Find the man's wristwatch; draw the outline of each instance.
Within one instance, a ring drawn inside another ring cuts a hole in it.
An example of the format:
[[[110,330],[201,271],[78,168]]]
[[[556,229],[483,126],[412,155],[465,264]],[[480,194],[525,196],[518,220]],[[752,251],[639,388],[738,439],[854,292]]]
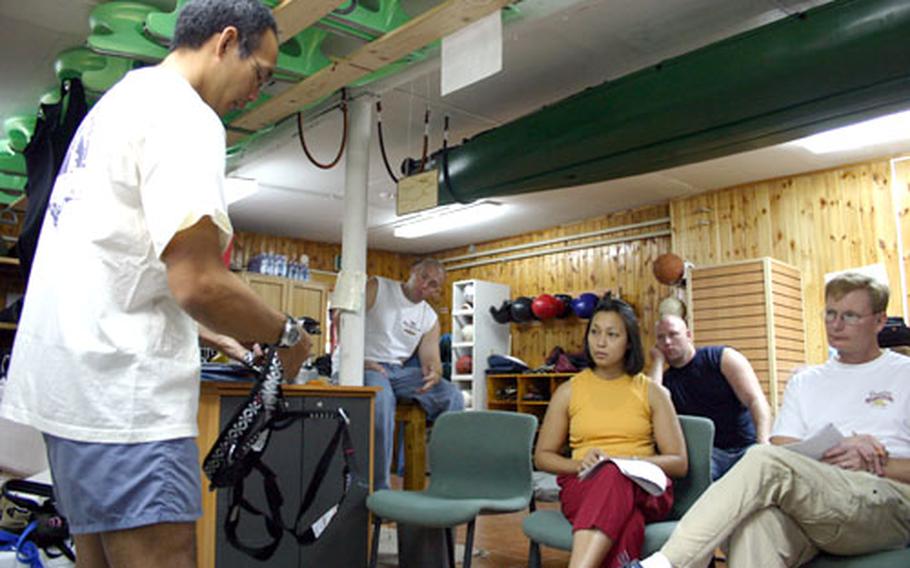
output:
[[[285,348],[294,346],[302,339],[302,329],[297,319],[294,318],[288,315],[282,332],[277,344],[278,347]]]

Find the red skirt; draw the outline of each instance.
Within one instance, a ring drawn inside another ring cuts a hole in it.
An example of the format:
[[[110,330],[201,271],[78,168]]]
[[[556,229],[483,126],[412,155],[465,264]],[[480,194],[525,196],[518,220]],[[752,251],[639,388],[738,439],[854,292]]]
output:
[[[668,480],[668,487],[660,496],[653,496],[622,474],[614,464],[609,463],[602,466],[590,476],[580,481],[576,475],[558,475],[557,482],[561,488],[560,498],[562,512],[573,526],[573,531],[596,529],[607,535],[612,545],[602,564],[602,568],[618,568],[622,566],[621,558],[639,559],[644,538],[644,523],[660,521],[668,515],[673,503],[673,491],[672,480]]]

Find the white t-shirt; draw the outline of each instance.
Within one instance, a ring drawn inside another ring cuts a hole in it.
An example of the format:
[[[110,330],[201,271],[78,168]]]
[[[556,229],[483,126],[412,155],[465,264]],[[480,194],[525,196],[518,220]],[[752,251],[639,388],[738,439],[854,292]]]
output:
[[[885,350],[882,355],[872,361],[862,364],[843,364],[834,357],[821,365],[812,367],[800,372],[789,381],[784,395],[783,404],[776,420],[772,435],[799,438],[806,438],[829,423],[833,424],[847,437],[854,433],[873,435],[884,444],[892,456],[899,458],[910,458],[910,358]]]
[[[173,236],[208,215],[219,228],[223,247],[232,234],[223,194],[225,155],[224,129],[218,117],[182,76],[167,68],[153,67],[131,72],[93,107],[74,137],[54,187],[40,237],[17,334],[0,415],[59,437],[88,442],[131,443],[195,436],[199,369],[198,326],[177,304],[168,288],[166,268],[159,258]]]
[[[377,295],[372,308],[366,313],[365,332],[365,359],[385,363],[401,363],[413,355],[422,337],[435,326],[438,319],[436,313],[426,301],[415,303],[409,300],[403,293],[400,282],[378,277]]]

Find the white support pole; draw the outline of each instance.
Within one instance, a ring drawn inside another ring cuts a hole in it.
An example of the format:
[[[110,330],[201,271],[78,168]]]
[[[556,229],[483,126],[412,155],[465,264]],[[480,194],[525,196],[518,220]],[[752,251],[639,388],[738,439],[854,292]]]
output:
[[[369,143],[371,138],[372,116],[372,105],[369,96],[361,96],[349,103],[350,120],[345,165],[345,184],[342,244],[342,271],[351,274],[366,273],[367,232],[367,202],[369,159]],[[339,384],[349,386],[363,386],[363,373],[365,326],[365,309],[362,301],[358,312],[341,311],[340,342],[341,348]],[[366,291],[360,290],[361,296]]]

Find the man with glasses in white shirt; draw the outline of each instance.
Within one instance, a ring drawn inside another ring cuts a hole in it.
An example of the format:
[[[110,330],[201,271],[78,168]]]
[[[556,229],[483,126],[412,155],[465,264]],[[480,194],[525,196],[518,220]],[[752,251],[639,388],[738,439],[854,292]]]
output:
[[[221,263],[222,255],[233,233],[224,197],[225,131],[221,118],[257,99],[276,64],[279,46],[276,23],[269,9],[257,0],[192,0],[182,4],[169,54],[160,64],[133,70],[104,94],[81,123],[58,174],[37,248],[0,412],[4,418],[35,427],[44,434],[57,503],[75,539],[78,568],[187,568],[196,566],[196,521],[202,512],[199,449],[196,445],[200,363],[197,335],[224,334],[248,345],[255,342],[278,344],[285,374],[293,377],[308,354],[310,342],[296,320],[270,307]]]
[[[822,551],[845,556],[906,547],[910,541],[910,358],[879,348],[876,337],[885,324],[889,292],[887,286],[868,276],[848,272],[836,277],[826,285],[824,317],[828,342],[838,353],[824,364],[804,369],[790,380],[771,437],[771,445],[756,446],[720,480],[712,485],[686,514],[664,547],[648,559],[630,564],[647,568],[705,566],[717,546],[728,543],[728,563],[733,567],[800,566]],[[777,446],[804,440],[830,423],[837,427],[845,437],[817,460]]]

